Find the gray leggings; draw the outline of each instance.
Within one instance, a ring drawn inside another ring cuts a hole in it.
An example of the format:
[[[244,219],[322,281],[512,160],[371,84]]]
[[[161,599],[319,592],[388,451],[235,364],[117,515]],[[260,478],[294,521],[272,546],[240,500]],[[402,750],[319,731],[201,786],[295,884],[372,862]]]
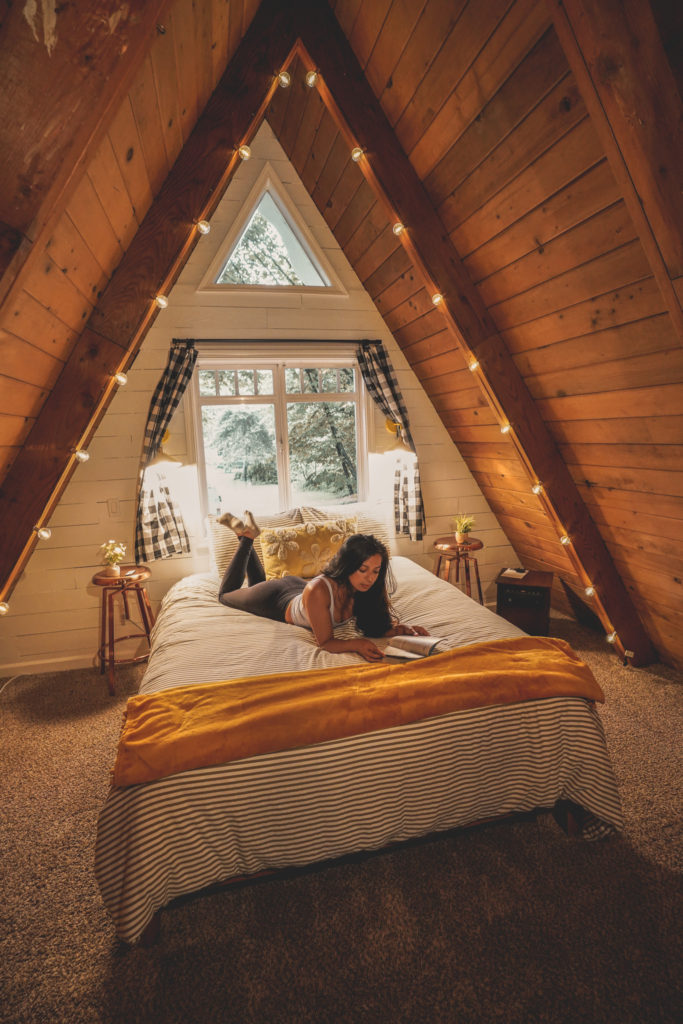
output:
[[[284,622],[286,609],[294,597],[303,591],[307,581],[294,575],[266,581],[264,570],[254,549],[252,538],[241,536],[237,549],[224,575],[219,589],[218,598],[224,605],[256,615]],[[246,575],[249,585],[246,589],[242,585]]]

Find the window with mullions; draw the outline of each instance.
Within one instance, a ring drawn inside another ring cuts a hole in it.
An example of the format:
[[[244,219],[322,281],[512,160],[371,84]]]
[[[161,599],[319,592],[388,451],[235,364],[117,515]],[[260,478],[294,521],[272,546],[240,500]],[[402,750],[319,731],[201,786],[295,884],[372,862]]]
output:
[[[322,505],[357,502],[364,489],[365,439],[361,376],[354,362],[307,366],[300,360],[252,366],[223,361],[211,363],[201,359],[196,377],[198,409],[201,428],[199,463],[203,465],[207,510],[216,513],[227,511],[240,513],[244,508],[261,513],[304,504]]]

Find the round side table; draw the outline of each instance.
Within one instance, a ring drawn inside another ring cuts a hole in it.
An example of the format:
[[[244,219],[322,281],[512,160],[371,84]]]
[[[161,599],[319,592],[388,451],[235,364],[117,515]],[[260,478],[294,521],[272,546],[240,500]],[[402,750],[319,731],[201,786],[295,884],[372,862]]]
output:
[[[108,686],[110,694],[114,696],[114,670],[116,665],[137,663],[147,659],[149,651],[135,657],[116,659],[115,654],[115,644],[120,641],[142,637],[146,637],[149,648],[151,630],[155,620],[145,585],[152,572],[145,566],[129,565],[120,565],[120,576],[107,575],[103,570],[92,576],[92,583],[102,589],[100,636],[100,645],[97,653],[100,663],[100,673],[104,674],[106,665],[108,672]],[[142,629],[123,636],[115,636],[114,621],[114,603],[118,594],[122,598],[124,617],[127,622],[132,622],[129,604],[129,596],[136,595],[142,625]]]
[[[473,537],[466,542],[458,543],[453,534],[436,539],[434,546],[436,554],[435,556],[434,573],[437,577],[443,578],[450,582],[451,572],[455,563],[455,583],[459,583],[460,577],[460,563],[463,562],[465,590],[467,596],[471,597],[471,586],[470,563],[472,563],[477,586],[479,603],[483,605],[483,597],[477,560],[472,553],[483,548],[483,541]],[[445,575],[442,575],[442,567],[445,563]]]

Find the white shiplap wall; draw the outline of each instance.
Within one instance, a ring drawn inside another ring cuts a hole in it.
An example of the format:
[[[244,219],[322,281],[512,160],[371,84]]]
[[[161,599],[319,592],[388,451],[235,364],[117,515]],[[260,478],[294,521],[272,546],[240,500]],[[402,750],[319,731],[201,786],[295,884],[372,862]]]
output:
[[[211,233],[200,240],[170,295],[170,307],[158,315],[129,374],[129,382],[114,398],[90,446],[91,461],[78,466],[50,522],[52,539],[39,544],[11,597],[11,613],[0,620],[0,676],[93,665],[98,640],[100,591],[89,582],[100,563],[99,545],[110,537],[125,541],[132,559],[134,548],[134,505],[142,437],[152,391],[165,365],[172,338],[340,340],[381,339],[389,351],[409,413],[420,462],[427,519],[427,536],[418,544],[399,538],[394,550],[431,568],[433,539],[451,531],[454,512],[472,512],[477,518],[475,533],[486,544],[478,559],[487,603],[496,600],[492,581],[501,567],[518,561],[476,484],[413,373],[267,124],[263,124],[252,146],[253,158],[242,164],[214,216]],[[257,294],[197,294],[197,289],[267,162],[272,166],[317,243],[341,281],[347,295]],[[198,514],[196,474],[186,433],[185,412],[182,405],[172,423],[168,450],[186,463],[178,472],[193,554],[153,563],[149,592],[155,606],[174,580],[209,567],[209,555]],[[374,432],[376,455],[372,455],[373,499],[383,501],[387,517],[391,516],[390,470],[383,495],[376,492],[386,460],[379,455],[390,439],[378,414]]]

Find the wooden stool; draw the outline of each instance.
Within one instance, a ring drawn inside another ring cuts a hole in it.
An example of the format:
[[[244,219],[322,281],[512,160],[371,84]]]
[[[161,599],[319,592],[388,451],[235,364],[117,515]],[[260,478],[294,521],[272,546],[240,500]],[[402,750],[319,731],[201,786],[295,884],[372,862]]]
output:
[[[470,538],[467,542],[458,543],[453,534],[437,539],[434,545],[436,553],[434,571],[436,576],[450,581],[452,567],[455,562],[455,584],[459,583],[460,577],[460,564],[462,560],[464,571],[465,592],[471,598],[470,561],[473,566],[478,592],[479,604],[484,604],[477,559],[471,554],[483,548],[483,542],[476,538]],[[443,577],[441,571],[444,562],[446,566],[446,572]]]
[[[110,694],[114,696],[114,665],[138,663],[147,659],[149,651],[136,657],[115,659],[115,642],[146,636],[148,646],[150,642],[150,633],[155,620],[147,592],[145,583],[151,576],[151,572],[147,567],[132,565],[121,565],[119,576],[106,575],[102,570],[92,577],[93,584],[102,588],[100,646],[97,653],[100,661],[100,671],[103,675],[106,664],[108,668],[108,685]],[[114,602],[118,593],[123,599],[124,616],[126,621],[132,621],[128,600],[131,591],[136,596],[142,622],[142,630],[123,636],[115,637],[114,624]]]

